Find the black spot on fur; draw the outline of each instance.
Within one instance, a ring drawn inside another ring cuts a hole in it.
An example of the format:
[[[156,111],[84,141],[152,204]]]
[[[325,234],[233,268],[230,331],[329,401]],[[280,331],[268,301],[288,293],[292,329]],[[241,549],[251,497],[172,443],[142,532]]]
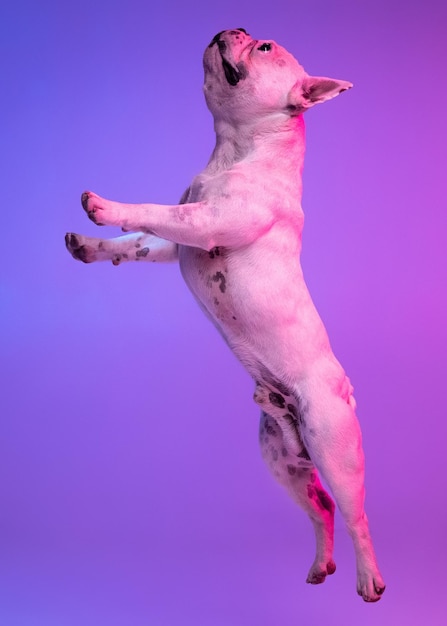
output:
[[[72,252],[74,258],[80,260],[85,263],[89,263],[90,261],[88,253],[88,249],[87,246],[83,245],[76,249],[73,249]]]
[[[297,468],[295,466],[291,465],[287,465],[287,468],[288,474],[292,476],[296,474],[297,470]]]
[[[215,247],[209,251],[209,256],[212,260],[213,259],[218,256],[220,256],[220,251],[219,247]]]
[[[283,416],[283,417],[287,422],[288,424],[293,425],[291,424],[296,425],[296,420],[294,416],[288,413]]]
[[[271,374],[271,372],[263,365],[259,362],[258,367],[260,372],[263,380],[270,386],[278,390],[278,391],[286,396],[290,396],[291,392],[289,388],[279,380]]]
[[[303,449],[297,456],[306,460],[310,461],[311,459],[306,449],[304,447]]]
[[[286,448],[284,447],[282,447],[281,452],[282,456],[284,457],[288,456],[288,452]]]
[[[276,449],[272,448],[271,451],[271,453],[273,461],[277,461],[278,459],[278,451]]]
[[[285,400],[283,396],[281,394],[273,392],[269,392],[269,399],[272,405],[273,405],[279,408],[284,408],[285,406]]]
[[[219,288],[222,293],[225,293],[226,289],[226,279],[223,273],[219,271],[212,276],[213,283],[214,282],[219,282]]]
[[[332,512],[334,508],[334,505],[332,501],[329,497],[327,493],[321,489],[317,488],[316,488],[315,492],[319,503],[321,508],[329,512]]]
[[[266,432],[270,435],[276,437],[277,435],[277,433],[275,429],[267,422],[266,421],[265,428]]]
[[[298,417],[298,413],[296,407],[292,404],[288,403],[290,404],[287,404],[287,408],[290,413],[296,418]]]
[[[147,246],[136,252],[136,257],[145,257],[149,254],[150,250]]]

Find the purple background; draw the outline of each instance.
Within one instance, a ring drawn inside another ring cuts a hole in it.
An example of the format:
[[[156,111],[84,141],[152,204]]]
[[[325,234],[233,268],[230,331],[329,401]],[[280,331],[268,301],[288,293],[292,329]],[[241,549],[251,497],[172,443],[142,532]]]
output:
[[[2,55],[2,196],[4,232],[1,255],[1,409],[0,624],[7,626],[267,626],[330,623],[334,625],[445,625],[446,597],[446,243],[446,5],[444,1],[257,1],[193,2],[120,0],[64,2],[3,1],[0,18]],[[297,56],[308,72],[353,81],[355,89],[308,113],[304,203],[306,218],[303,262],[311,292],[330,333],[333,346],[355,385],[367,459],[367,508],[387,591],[379,605],[367,606],[356,596],[354,555],[341,519],[336,518],[336,575],[318,588],[303,583],[314,554],[312,525],[272,480],[261,460],[257,445],[258,409],[251,400],[253,384],[195,304],[174,266],[83,264],[71,260],[62,241],[66,230],[97,235],[99,230],[84,216],[78,197],[85,188],[116,200],[173,203],[206,162],[213,145],[212,121],[201,94],[203,49],[218,30],[244,26],[254,37],[275,39]]]

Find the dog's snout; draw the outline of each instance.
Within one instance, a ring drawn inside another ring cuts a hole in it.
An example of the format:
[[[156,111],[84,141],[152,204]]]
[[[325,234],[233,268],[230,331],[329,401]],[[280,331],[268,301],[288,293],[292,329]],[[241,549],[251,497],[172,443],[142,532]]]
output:
[[[243,28],[237,28],[237,29],[229,31],[221,31],[214,36],[210,44],[209,43],[209,47],[212,47],[214,44],[219,43],[221,37],[223,33],[228,32],[233,35],[239,34],[241,32],[245,34],[246,35],[248,35],[247,31]]]

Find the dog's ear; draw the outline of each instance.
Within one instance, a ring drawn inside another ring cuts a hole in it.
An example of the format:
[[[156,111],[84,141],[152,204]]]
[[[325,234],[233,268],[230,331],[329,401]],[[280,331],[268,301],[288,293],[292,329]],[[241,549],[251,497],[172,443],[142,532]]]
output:
[[[288,102],[287,107],[292,114],[299,114],[310,108],[316,104],[321,103],[332,98],[349,89],[353,86],[351,82],[324,77],[315,77],[306,75],[303,80],[296,83],[293,87],[288,96]]]

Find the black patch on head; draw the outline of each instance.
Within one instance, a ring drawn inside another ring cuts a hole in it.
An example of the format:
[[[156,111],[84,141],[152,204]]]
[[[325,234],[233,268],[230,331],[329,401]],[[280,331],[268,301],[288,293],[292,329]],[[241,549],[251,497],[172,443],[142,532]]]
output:
[[[219,271],[212,276],[213,283],[214,282],[219,282],[219,288],[222,293],[225,293],[226,289],[226,279],[223,273]]]
[[[269,399],[272,405],[273,405],[279,408],[284,408],[285,406],[285,402],[284,398],[281,394],[273,392],[269,392]]]
[[[209,43],[209,47],[211,47],[215,44],[218,43],[221,36],[225,31],[220,31],[219,33],[214,36],[210,44]]]

